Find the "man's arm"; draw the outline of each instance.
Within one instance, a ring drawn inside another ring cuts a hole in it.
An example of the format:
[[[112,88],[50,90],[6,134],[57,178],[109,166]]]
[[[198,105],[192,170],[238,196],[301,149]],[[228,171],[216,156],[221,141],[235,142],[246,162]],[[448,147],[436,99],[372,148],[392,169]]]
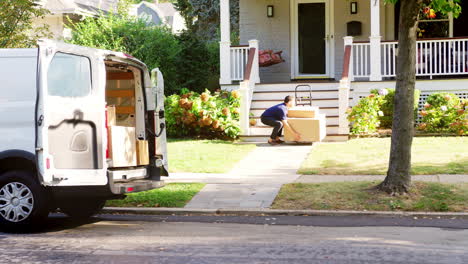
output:
[[[282,122],[284,127],[289,130],[292,131],[295,136],[296,141],[298,141],[302,138],[301,137],[300,133],[299,133],[291,127],[287,121],[288,120],[283,120],[280,122]]]

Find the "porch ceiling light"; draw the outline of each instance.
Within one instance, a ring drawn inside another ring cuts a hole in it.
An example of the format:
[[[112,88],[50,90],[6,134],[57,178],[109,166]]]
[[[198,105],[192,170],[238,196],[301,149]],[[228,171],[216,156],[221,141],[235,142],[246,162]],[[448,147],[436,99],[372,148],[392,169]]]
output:
[[[267,17],[272,18],[270,17],[274,17],[274,6],[272,5],[268,5],[267,8]]]
[[[350,5],[350,10],[351,14],[357,14],[358,10],[358,3],[356,2],[351,2]]]

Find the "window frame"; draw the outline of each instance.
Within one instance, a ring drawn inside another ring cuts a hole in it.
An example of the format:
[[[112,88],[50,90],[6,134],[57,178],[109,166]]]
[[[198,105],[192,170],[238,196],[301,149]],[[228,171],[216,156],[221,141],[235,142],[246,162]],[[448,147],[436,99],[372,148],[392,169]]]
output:
[[[55,52],[49,64],[47,71],[47,95],[49,96],[53,96],[65,98],[81,98],[86,97],[92,94],[93,92],[93,67],[91,58],[87,56],[74,53],[60,51],[56,51],[58,52]],[[57,54],[69,55],[70,56],[81,57],[87,59],[87,60],[89,64],[89,80],[90,78],[89,87],[87,93],[80,96],[66,96],[60,95],[50,94],[49,83],[49,76],[50,66],[52,63],[54,59]]]

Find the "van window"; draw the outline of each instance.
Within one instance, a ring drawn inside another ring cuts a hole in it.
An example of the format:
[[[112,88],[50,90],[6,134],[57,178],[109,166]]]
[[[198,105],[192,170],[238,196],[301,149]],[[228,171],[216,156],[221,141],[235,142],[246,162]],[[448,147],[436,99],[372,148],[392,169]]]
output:
[[[53,58],[49,67],[47,79],[48,81],[48,94],[52,96],[71,97],[82,97],[88,95],[91,89],[91,69],[90,60],[86,57],[62,53],[56,53]]]

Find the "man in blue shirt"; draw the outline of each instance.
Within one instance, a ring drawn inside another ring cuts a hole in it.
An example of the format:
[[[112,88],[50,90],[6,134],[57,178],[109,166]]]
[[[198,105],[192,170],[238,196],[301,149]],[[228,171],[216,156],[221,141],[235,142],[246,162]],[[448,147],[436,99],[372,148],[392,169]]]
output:
[[[282,136],[282,132],[284,127],[287,129],[292,131],[295,136],[296,141],[299,141],[301,136],[289,125],[287,121],[287,117],[288,109],[294,105],[293,98],[292,96],[286,96],[283,103],[273,106],[264,111],[264,112],[261,116],[261,121],[266,125],[273,127],[272,133],[268,142],[271,145],[276,145],[284,142],[279,138]]]

